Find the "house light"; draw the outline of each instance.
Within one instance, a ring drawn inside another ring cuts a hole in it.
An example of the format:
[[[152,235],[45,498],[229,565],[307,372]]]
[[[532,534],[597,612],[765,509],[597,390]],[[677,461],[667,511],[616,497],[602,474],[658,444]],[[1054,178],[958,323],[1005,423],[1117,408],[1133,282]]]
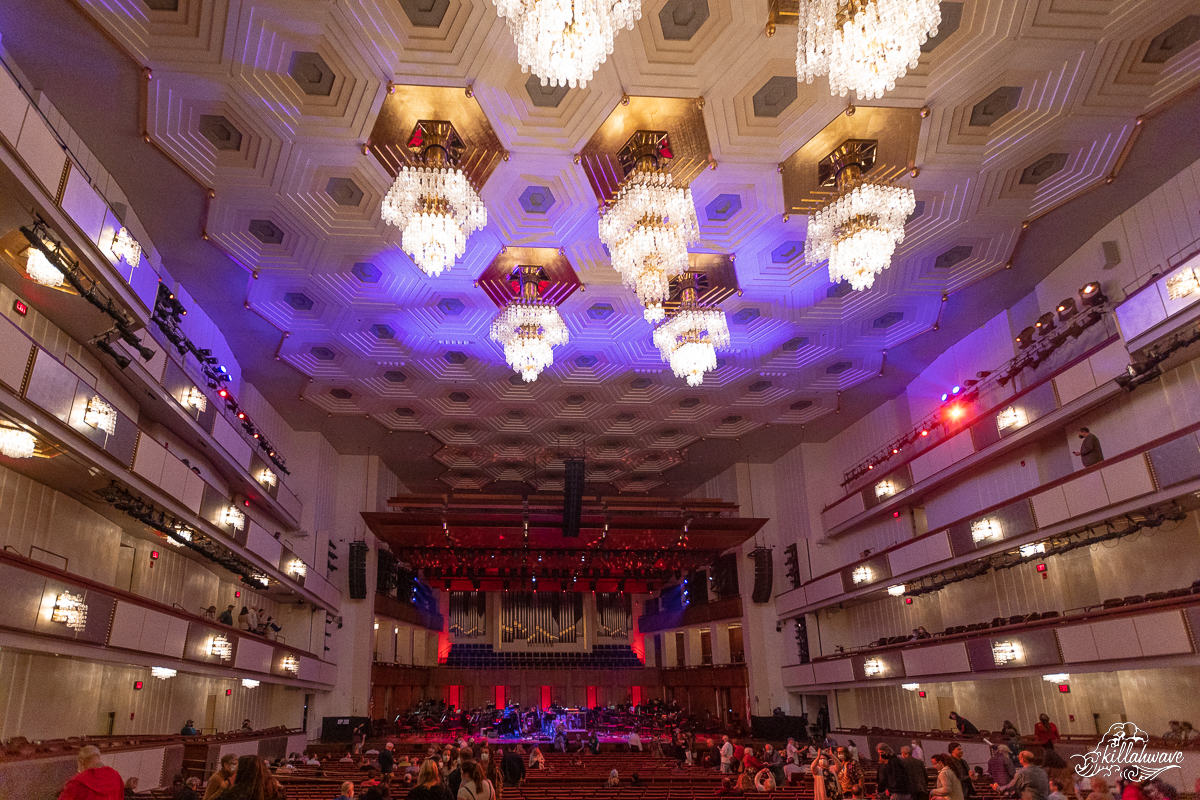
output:
[[[889,595],[897,597],[903,595],[906,588],[904,584],[899,584],[888,587],[887,591]]]
[[[207,399],[203,392],[197,387],[191,387],[186,393],[184,397],[184,404],[200,412],[205,412],[207,405]]]
[[[259,483],[266,487],[275,487],[277,484],[277,477],[275,473],[268,469],[264,468],[256,476]]]
[[[875,492],[877,499],[890,497],[896,494],[898,490],[896,483],[891,480],[884,480],[875,485]]]
[[[858,584],[867,582],[871,580],[873,576],[873,571],[867,565],[863,565],[855,568],[852,572],[852,579],[853,583]]]
[[[1020,652],[1018,646],[1010,641],[995,642],[992,649],[994,660],[997,666],[1003,665],[1016,660],[1020,659]]]
[[[93,396],[88,402],[85,410],[84,423],[97,429],[105,431],[110,436],[114,434],[117,420],[114,408],[98,396]]]
[[[902,684],[902,689],[910,691],[917,691],[920,687],[920,683],[905,683],[907,684]]]
[[[1054,683],[1060,683],[1068,681],[1071,676],[1067,673],[1056,673],[1054,674],[1047,674],[1042,676],[1044,681]]]
[[[242,686],[246,688],[252,689],[257,687],[260,685],[260,681],[252,679],[246,678],[242,678]]]
[[[88,607],[81,596],[63,592],[57,596],[51,618],[53,622],[63,623],[68,627],[79,632],[86,628]]]
[[[283,658],[281,664],[281,668],[294,674],[298,674],[299,666],[299,660],[294,656],[288,655]]]
[[[176,676],[178,672],[174,669],[163,667],[152,667],[151,672],[152,677],[162,680],[167,680]]]
[[[208,645],[208,655],[218,657],[223,661],[231,660],[232,656],[232,645],[228,638],[224,635],[218,634],[209,640]]]
[[[298,558],[291,561],[288,566],[288,572],[295,577],[302,578],[306,576],[307,568],[305,563]]]
[[[1035,544],[1028,544],[1020,546],[1020,555],[1023,557],[1028,557],[1040,554],[1044,554],[1046,551],[1046,547],[1044,543],[1037,543]]]
[[[1028,422],[1027,414],[1024,409],[1013,406],[1009,406],[999,412],[997,416],[997,425],[998,431],[1004,431],[1011,428],[1019,428],[1025,426]]]
[[[1166,283],[1169,300],[1175,300],[1182,299],[1200,291],[1200,277],[1194,269],[1185,269],[1169,278]]]
[[[243,530],[245,523],[245,515],[241,510],[234,506],[229,506],[222,510],[220,520],[221,524],[230,526],[238,530]]]
[[[973,540],[976,543],[1001,536],[1002,532],[999,520],[991,518],[985,518],[971,522],[971,532]]]
[[[877,659],[869,659],[864,662],[864,672],[867,676],[878,675],[882,673],[884,668],[881,660]]]

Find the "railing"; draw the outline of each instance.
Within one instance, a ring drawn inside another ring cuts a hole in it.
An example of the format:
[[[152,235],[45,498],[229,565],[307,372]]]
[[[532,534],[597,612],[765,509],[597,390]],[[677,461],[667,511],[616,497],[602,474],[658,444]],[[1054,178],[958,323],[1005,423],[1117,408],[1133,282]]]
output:
[[[638,630],[642,633],[652,633],[730,619],[741,619],[743,612],[742,600],[739,595],[702,604],[690,604],[679,610],[662,611],[652,614],[641,615],[638,620]]]

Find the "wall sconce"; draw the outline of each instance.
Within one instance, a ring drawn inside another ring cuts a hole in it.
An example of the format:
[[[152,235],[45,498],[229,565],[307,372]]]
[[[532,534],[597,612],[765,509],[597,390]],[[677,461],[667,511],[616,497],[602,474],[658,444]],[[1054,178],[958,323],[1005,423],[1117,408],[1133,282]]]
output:
[[[252,679],[244,678],[242,681],[242,686],[251,689],[256,688],[260,685],[260,681]]]
[[[899,584],[888,587],[887,591],[889,595],[896,597],[901,596],[904,594],[906,588],[904,584]]]
[[[1012,642],[1009,641],[995,642],[992,649],[994,660],[997,666],[1003,665],[1016,660],[1020,659],[1020,652],[1018,646]]]
[[[1195,269],[1185,269],[1165,281],[1169,300],[1178,300],[1200,292],[1200,280]]]
[[[162,680],[167,680],[176,676],[177,675],[177,671],[173,669],[164,667],[152,667],[151,672],[152,677]]]
[[[39,284],[50,287],[60,286],[63,282],[63,273],[59,268],[49,261],[41,250],[35,247],[29,247],[26,266],[26,272],[29,278]]]
[[[291,655],[286,655],[281,662],[281,668],[294,674],[298,674],[300,664],[297,658]]]
[[[882,661],[878,659],[869,659],[864,662],[864,671],[865,675],[870,676],[882,674],[884,669]]]
[[[920,683],[905,683],[907,684],[902,684],[902,689],[910,691],[916,691],[920,689]]]
[[[1010,406],[1000,411],[997,417],[997,429],[1001,432],[1010,428],[1019,428],[1025,426],[1028,422],[1027,415],[1024,409],[1013,406]]]
[[[223,661],[229,661],[232,657],[232,644],[226,636],[222,635],[217,635],[209,640],[208,647],[208,654],[211,656],[217,656]]]
[[[875,492],[877,499],[887,498],[897,494],[898,488],[893,480],[884,480],[875,485]]]
[[[117,420],[114,408],[98,396],[93,396],[87,404],[84,416],[84,423],[103,431],[110,435],[114,434]]]
[[[991,518],[972,521],[971,526],[971,532],[973,540],[976,543],[1001,536],[1002,532],[1001,526],[998,520]]]
[[[141,255],[141,246],[124,225],[115,235],[111,248],[112,253],[120,260],[124,261],[131,266],[139,266]]]
[[[1044,543],[1038,543],[1036,544],[1028,544],[1020,546],[1020,555],[1023,557],[1028,557],[1040,554],[1044,554],[1046,551],[1046,547]]]
[[[374,624],[374,630],[378,630],[379,628],[379,624],[380,623],[376,622]]]
[[[264,574],[260,573],[256,573],[251,577],[257,582],[264,587],[269,586],[270,580],[268,576]]]
[[[273,471],[264,468],[256,476],[259,483],[265,487],[274,488],[277,484],[277,476]]]
[[[873,576],[873,571],[867,565],[863,565],[855,568],[852,572],[852,582],[856,584],[864,583],[870,581]]]
[[[8,428],[0,428],[0,453],[6,457],[16,459],[28,458],[34,456],[36,441],[33,435],[25,431]]]
[[[57,596],[52,614],[52,621],[65,624],[69,628],[78,631],[83,631],[86,627],[88,607],[81,596],[63,592]]]
[[[220,518],[221,524],[230,526],[238,530],[243,530],[245,523],[245,515],[236,506],[230,506],[223,509]]]
[[[191,387],[184,395],[184,404],[200,412],[205,412],[207,405],[207,398],[199,388],[195,387]]]
[[[307,568],[305,563],[298,558],[291,561],[288,566],[288,573],[296,577],[301,578],[306,577]]]
[[[1047,674],[1042,676],[1044,681],[1054,683],[1060,683],[1068,681],[1070,679],[1070,675],[1066,673],[1058,673],[1054,674]]]

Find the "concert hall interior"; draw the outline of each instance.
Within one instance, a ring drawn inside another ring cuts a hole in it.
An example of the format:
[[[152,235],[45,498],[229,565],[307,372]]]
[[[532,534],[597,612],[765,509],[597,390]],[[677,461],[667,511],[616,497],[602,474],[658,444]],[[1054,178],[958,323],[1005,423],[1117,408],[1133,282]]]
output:
[[[1000,800],[1177,800],[1200,783],[1200,488],[1200,0],[0,0],[0,648],[0,799],[256,800],[407,797],[417,800],[549,800],[605,794],[657,800],[755,792],[797,800]],[[925,765],[901,777],[911,746]],[[1125,771],[1100,769],[1118,751]]]

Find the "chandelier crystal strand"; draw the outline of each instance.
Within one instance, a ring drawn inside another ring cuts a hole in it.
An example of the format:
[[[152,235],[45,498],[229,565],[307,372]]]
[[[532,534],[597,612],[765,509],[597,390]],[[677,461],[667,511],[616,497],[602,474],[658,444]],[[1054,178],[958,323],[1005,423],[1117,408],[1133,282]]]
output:
[[[465,253],[466,238],[487,224],[487,211],[481,199],[461,169],[454,167],[433,168],[420,166],[402,167],[382,204],[381,215],[384,221],[402,229],[401,247],[428,276],[437,277]]]
[[[578,87],[583,89],[599,67],[613,51],[615,37],[622,28],[631,30],[641,15],[641,0],[496,0],[498,14],[505,18],[518,48],[518,60],[524,72],[531,72],[539,77],[542,85]]]
[[[35,454],[36,441],[33,435],[25,431],[8,428],[0,428],[0,455],[15,459],[28,458]]]
[[[63,283],[63,273],[47,259],[43,252],[35,247],[31,247],[28,252],[26,271],[30,279],[42,285],[50,287],[57,287]]]
[[[865,290],[873,285],[876,276],[889,266],[896,246],[904,241],[904,226],[908,217],[915,209],[915,193],[909,188],[862,182],[845,191],[836,199],[810,216],[805,246],[805,259],[812,264],[828,258],[830,282],[848,281],[854,290]]]
[[[937,36],[941,14],[938,0],[801,0],[799,8],[799,30],[796,63],[798,79],[811,83],[819,75],[828,74],[832,95],[844,96],[853,89],[859,100],[878,98],[895,88],[895,82],[918,64],[922,45],[932,36]]]
[[[699,240],[699,226],[691,190],[674,186],[671,174],[640,170],[633,173],[622,186],[611,208],[600,218],[599,235],[611,254],[613,268],[620,274],[625,285],[635,291],[649,321],[662,319],[661,303],[668,298],[670,276],[686,272],[688,267],[688,246]]]
[[[701,386],[704,373],[717,367],[716,349],[727,349],[731,340],[725,314],[718,309],[698,307],[695,288],[684,288],[682,305],[678,311],[654,331],[653,341],[664,361],[669,363],[676,377],[685,378],[689,386]]]
[[[521,296],[504,308],[492,324],[489,337],[503,347],[507,363],[527,382],[534,382],[540,373],[553,363],[552,347],[568,342],[568,331],[556,307],[539,299],[537,268],[520,268]]]

